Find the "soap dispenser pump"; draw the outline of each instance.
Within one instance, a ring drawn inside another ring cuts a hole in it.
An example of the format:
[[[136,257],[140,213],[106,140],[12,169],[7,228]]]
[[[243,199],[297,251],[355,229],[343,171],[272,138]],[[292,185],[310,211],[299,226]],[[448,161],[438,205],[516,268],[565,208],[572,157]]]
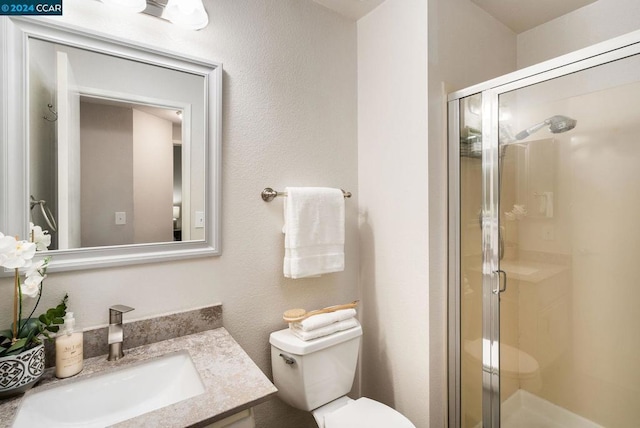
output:
[[[55,376],[59,378],[66,378],[77,374],[83,369],[83,331],[76,329],[75,320],[73,312],[67,312],[63,318],[64,322],[56,337],[56,341],[55,345],[56,351],[56,355]]]

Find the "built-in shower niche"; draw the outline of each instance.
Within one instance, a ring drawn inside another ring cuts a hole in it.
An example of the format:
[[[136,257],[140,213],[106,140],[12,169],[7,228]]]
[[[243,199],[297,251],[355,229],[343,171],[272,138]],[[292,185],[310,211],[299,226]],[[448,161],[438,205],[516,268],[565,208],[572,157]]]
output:
[[[482,154],[482,134],[480,130],[469,126],[465,126],[461,131],[460,144],[460,156],[470,158],[481,158]]]

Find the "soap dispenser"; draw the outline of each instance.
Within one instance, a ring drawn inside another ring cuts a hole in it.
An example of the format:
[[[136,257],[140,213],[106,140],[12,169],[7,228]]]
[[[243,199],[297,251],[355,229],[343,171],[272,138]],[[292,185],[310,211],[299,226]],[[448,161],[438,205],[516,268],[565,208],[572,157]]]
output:
[[[83,331],[76,329],[74,316],[73,312],[67,312],[64,317],[64,323],[57,335],[55,341],[56,355],[55,376],[59,378],[66,378],[77,374],[83,369]]]

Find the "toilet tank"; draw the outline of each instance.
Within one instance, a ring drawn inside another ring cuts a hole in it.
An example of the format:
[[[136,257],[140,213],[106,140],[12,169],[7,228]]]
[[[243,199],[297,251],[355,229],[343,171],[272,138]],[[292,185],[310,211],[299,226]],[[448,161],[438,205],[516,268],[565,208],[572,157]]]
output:
[[[278,390],[278,396],[284,401],[290,405],[301,410],[310,411],[345,395],[351,390],[355,375],[362,329],[360,325],[353,328],[309,341],[304,341],[295,336],[288,328],[270,334],[271,355],[274,383]]]

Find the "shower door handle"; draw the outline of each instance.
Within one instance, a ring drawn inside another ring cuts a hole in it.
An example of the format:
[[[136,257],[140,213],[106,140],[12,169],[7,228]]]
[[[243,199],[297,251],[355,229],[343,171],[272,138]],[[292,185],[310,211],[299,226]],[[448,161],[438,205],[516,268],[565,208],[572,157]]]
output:
[[[503,270],[497,270],[493,272],[497,274],[498,274],[498,287],[496,290],[492,290],[494,294],[499,294],[505,292],[507,289],[507,273]],[[502,276],[504,276],[503,287],[500,284]]]

